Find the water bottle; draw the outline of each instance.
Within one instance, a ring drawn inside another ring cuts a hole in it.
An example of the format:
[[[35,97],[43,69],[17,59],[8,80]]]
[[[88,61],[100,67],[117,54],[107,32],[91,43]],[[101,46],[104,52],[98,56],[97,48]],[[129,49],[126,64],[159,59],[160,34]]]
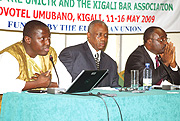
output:
[[[150,68],[150,64],[149,63],[145,63],[145,67],[143,71],[143,90],[151,90],[152,86],[152,69]]]

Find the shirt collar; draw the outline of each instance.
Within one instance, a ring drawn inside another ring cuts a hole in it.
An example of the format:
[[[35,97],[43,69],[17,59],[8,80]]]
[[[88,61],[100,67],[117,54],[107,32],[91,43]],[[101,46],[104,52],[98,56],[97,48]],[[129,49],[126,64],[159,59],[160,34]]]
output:
[[[95,58],[95,54],[98,53],[100,55],[101,54],[101,50],[100,50],[97,52],[87,40],[87,42],[89,47],[92,53],[94,58]],[[100,61],[100,57],[99,55],[99,59]]]
[[[156,54],[155,54],[151,52],[144,46],[145,50],[146,50],[150,57],[153,62],[154,66],[155,69],[156,67],[156,59],[155,61]],[[158,56],[159,56],[159,55],[158,54]]]

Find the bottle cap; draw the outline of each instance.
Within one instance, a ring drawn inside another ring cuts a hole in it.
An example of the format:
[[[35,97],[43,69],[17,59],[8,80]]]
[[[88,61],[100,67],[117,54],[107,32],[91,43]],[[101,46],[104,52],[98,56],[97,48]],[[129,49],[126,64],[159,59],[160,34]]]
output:
[[[148,69],[150,65],[150,63],[145,63],[145,65]]]

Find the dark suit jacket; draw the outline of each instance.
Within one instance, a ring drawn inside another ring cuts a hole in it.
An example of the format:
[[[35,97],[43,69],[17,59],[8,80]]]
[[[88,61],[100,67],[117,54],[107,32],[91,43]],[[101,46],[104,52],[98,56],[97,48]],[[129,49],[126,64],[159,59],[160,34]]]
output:
[[[69,47],[65,48],[60,54],[59,57],[60,60],[65,66],[71,75],[73,80],[74,80],[79,73],[83,70],[94,70],[98,69],[96,67],[95,60],[89,47],[86,41],[85,43]],[[119,76],[117,72],[117,65],[115,61],[109,56],[102,51],[100,56],[101,56],[100,64],[100,68],[101,70],[108,69],[109,71],[107,75],[103,79],[97,86],[100,87],[104,87],[108,86],[115,87],[119,87],[118,83],[119,77]]]
[[[163,65],[164,64],[160,64],[160,65],[156,70],[154,67],[153,61],[151,59],[149,55],[145,49],[143,45],[141,45],[133,52],[132,53],[129,57],[126,63],[125,70],[125,75],[124,80],[125,78],[124,86],[126,87],[130,87],[131,85],[131,81],[130,81],[131,76],[130,71],[133,70],[139,70],[139,80],[142,87],[143,83],[143,70],[145,67],[145,63],[150,63],[150,67],[152,70],[152,83],[153,85],[156,84],[163,78],[163,80],[170,80],[172,84],[173,83],[176,84],[180,84],[180,79],[179,68],[178,66],[178,71],[174,71],[169,67],[167,67],[167,69],[171,76],[171,78],[165,69]]]

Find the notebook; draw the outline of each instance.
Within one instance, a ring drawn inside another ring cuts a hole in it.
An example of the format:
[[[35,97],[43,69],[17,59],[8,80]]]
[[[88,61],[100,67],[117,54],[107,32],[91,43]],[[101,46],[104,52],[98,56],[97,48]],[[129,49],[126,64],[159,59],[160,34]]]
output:
[[[108,70],[82,70],[82,71],[75,79],[72,84],[67,90],[65,93],[69,93],[84,92],[91,91],[96,85],[97,84],[101,81],[104,76],[108,73]]]
[[[69,88],[66,90],[63,88],[47,88],[47,93],[52,94],[70,94],[74,93],[83,92],[91,91],[105,76],[108,72],[108,70],[82,70],[81,72],[75,79]]]

